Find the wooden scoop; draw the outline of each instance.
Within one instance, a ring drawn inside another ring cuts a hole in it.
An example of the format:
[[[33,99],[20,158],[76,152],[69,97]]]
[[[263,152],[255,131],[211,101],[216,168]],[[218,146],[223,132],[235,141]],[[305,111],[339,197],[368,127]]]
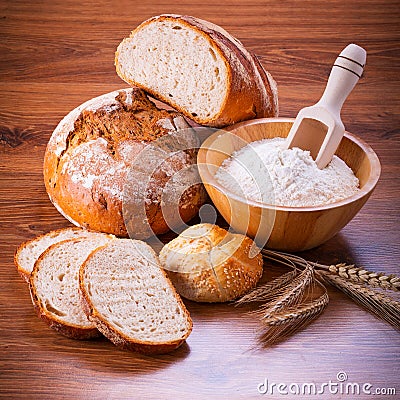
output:
[[[344,134],[345,129],[340,117],[340,111],[345,100],[358,81],[362,74],[366,59],[366,51],[362,48],[354,44],[349,44],[340,54],[336,60],[329,77],[326,88],[321,98],[315,105],[301,109],[298,114],[286,140],[286,148],[298,147],[304,150],[308,150],[320,169],[324,168],[331,160]]]

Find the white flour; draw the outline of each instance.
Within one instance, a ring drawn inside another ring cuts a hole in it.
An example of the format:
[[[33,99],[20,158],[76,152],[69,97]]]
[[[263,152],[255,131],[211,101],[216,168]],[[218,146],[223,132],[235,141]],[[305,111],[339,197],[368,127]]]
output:
[[[230,191],[247,199],[275,205],[296,207],[301,206],[314,206],[332,203],[347,198],[359,190],[359,181],[352,171],[343,160],[335,155],[327,167],[321,170],[317,166],[309,152],[298,148],[284,149],[284,138],[273,138],[254,142],[233,153],[231,157],[225,160],[214,176],[222,186]]]

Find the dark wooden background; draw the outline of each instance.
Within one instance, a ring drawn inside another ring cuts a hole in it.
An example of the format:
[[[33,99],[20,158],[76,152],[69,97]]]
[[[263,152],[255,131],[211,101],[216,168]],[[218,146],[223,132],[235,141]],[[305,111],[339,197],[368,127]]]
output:
[[[186,344],[173,354],[155,357],[147,357],[119,350],[105,340],[86,342],[75,341],[56,334],[37,318],[32,307],[27,286],[18,276],[13,263],[14,250],[21,242],[50,230],[69,225],[49,203],[42,180],[42,159],[47,141],[60,119],[73,108],[91,97],[126,86],[116,75],[113,63],[114,52],[121,39],[146,18],[168,12],[193,15],[221,25],[257,54],[278,82],[281,116],[294,116],[299,109],[318,100],[335,57],[351,41],[367,48],[368,56],[365,74],[344,106],[342,117],[347,129],[363,138],[375,149],[382,163],[381,179],[372,197],[356,218],[337,236],[324,245],[307,253],[308,258],[328,263],[353,262],[373,270],[399,273],[400,105],[400,36],[399,2],[386,0],[279,1],[245,0],[196,1],[182,0],[178,2],[156,1],[31,1],[3,0],[0,4],[0,304],[0,397],[16,399],[171,399],[175,398],[194,399],[258,398],[257,386],[267,378],[269,382],[298,383],[335,381],[338,371],[347,372],[348,382],[371,383],[374,387],[396,387],[397,396],[381,398],[400,398],[400,334],[354,304],[340,292],[329,288],[330,303],[325,313],[314,323],[285,342],[268,349],[257,347],[257,319],[229,305],[200,305],[186,302],[194,320],[194,330]],[[339,398],[343,396],[327,394],[321,398]]]

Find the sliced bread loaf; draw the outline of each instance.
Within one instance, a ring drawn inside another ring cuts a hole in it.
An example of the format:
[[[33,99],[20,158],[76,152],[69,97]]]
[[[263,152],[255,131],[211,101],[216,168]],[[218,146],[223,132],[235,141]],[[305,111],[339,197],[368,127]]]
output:
[[[30,277],[30,291],[33,304],[38,315],[52,328],[65,336],[77,339],[87,339],[100,336],[94,324],[88,320],[82,309],[79,297],[78,284],[78,278],[79,268],[93,250],[111,240],[107,235],[101,235],[95,238],[70,239],[52,245],[40,255],[36,262]]]
[[[192,322],[189,314],[173,286],[160,266],[158,259],[151,247],[144,242],[127,239],[120,239],[109,243],[93,252],[81,267],[79,277],[79,283],[84,309],[88,317],[106,337],[118,346],[143,353],[152,354],[169,352],[182,344],[189,335],[192,329]]]
[[[118,75],[129,84],[141,87],[154,96],[175,108],[199,124],[218,127],[229,125],[246,119],[277,116],[278,112],[278,100],[276,84],[271,75],[265,71],[255,56],[248,52],[238,40],[218,26],[203,20],[188,16],[170,15],[161,15],[145,21],[132,32],[129,38],[123,40],[116,51],[115,64]]]
[[[26,282],[29,282],[30,275],[36,261],[43,252],[52,245],[59,242],[69,239],[78,238],[102,238],[106,237],[111,238],[114,236],[101,233],[86,230],[80,228],[71,227],[52,231],[46,234],[41,235],[35,238],[22,243],[17,249],[15,253],[14,260],[16,266],[19,274]]]

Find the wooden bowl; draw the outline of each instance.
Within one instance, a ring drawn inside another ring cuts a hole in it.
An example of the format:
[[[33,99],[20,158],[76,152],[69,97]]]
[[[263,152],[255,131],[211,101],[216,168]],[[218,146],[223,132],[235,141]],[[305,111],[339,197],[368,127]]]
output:
[[[341,201],[322,206],[302,207],[288,207],[269,205],[264,203],[246,200],[225,189],[216,180],[214,176],[221,163],[234,152],[248,143],[266,138],[281,137],[287,137],[294,119],[288,118],[265,118],[245,122],[234,125],[227,130],[220,130],[215,132],[204,141],[198,153],[198,166],[200,175],[208,193],[214,204],[221,214],[233,229],[254,238],[259,246],[292,252],[306,250],[317,246],[325,242],[336,234],[355,216],[365,203],[373,191],[379,178],[381,169],[379,159],[371,147],[354,135],[347,132],[342,140],[336,153],[353,171],[359,180],[361,190],[352,196]]]

